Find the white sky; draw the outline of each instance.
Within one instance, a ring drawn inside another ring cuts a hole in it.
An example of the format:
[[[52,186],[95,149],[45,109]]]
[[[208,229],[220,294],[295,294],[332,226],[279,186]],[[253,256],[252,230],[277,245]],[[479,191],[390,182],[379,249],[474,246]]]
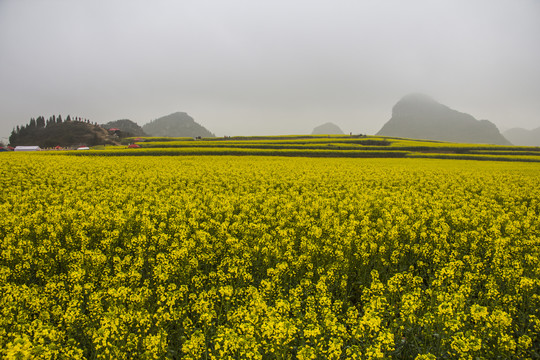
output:
[[[392,105],[409,92],[423,92],[451,108],[494,122],[502,130],[513,127],[535,128],[540,126],[540,0],[371,0],[288,0],[259,1],[249,0],[212,1],[208,0],[0,0],[0,137],[7,137],[15,125],[27,123],[31,117],[58,115],[82,116],[98,123],[127,118],[141,124],[176,111],[184,111],[217,135],[308,134],[316,126],[331,120],[346,132],[374,134],[390,118]]]

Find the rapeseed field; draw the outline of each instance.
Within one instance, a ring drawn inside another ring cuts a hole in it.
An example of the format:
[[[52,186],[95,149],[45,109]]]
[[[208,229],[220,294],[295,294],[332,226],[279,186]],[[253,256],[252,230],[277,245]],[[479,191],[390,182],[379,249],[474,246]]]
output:
[[[386,159],[246,157],[219,156],[99,157],[12,153],[0,156],[3,181],[0,186],[0,356],[10,359],[411,359],[507,359],[540,358],[540,164],[532,163],[421,159]]]

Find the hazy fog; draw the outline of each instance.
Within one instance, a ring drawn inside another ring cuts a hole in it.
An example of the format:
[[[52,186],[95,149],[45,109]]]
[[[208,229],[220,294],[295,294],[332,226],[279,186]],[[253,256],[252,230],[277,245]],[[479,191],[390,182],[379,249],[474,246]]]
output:
[[[100,123],[123,118],[134,120],[141,125],[155,118],[177,111],[184,111],[217,135],[282,134],[308,134],[316,126],[331,120],[347,132],[374,134],[391,116],[391,106],[409,92],[423,92],[454,109],[469,113],[479,119],[489,119],[503,129],[517,126],[531,129],[540,125],[540,0],[506,0],[320,1],[316,0],[264,1],[65,0],[0,0],[0,137],[7,137],[13,127],[39,115],[59,114],[85,117]]]

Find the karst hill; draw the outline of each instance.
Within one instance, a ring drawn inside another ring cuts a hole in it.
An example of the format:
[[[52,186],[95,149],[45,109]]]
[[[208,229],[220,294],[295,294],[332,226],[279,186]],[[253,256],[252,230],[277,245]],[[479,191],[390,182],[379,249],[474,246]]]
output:
[[[344,134],[340,127],[333,123],[329,122],[326,123],[321,125],[314,128],[312,134],[313,135],[340,135]]]
[[[107,129],[118,129],[118,131],[122,137],[142,137],[147,135],[143,130],[141,126],[140,126],[135,122],[131,120],[127,119],[121,119],[119,120],[111,121],[101,126]]]
[[[477,120],[471,115],[454,110],[442,104],[423,94],[409,94],[401,99],[392,109],[392,117],[377,134],[379,136],[402,137],[418,139],[425,139],[464,143],[477,143],[507,145],[512,145],[499,131],[495,125],[487,120]]]
[[[176,112],[165,116],[161,117],[146,124],[142,127],[143,131],[150,136],[159,137],[215,137],[215,135],[201,125],[194,121],[194,119],[185,112]]]

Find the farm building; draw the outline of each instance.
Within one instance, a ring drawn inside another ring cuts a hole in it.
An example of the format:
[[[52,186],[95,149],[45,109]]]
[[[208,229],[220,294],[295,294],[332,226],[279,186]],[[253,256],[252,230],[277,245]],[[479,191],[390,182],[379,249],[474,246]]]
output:
[[[15,151],[39,151],[42,149],[38,146],[16,146],[14,150]]]

